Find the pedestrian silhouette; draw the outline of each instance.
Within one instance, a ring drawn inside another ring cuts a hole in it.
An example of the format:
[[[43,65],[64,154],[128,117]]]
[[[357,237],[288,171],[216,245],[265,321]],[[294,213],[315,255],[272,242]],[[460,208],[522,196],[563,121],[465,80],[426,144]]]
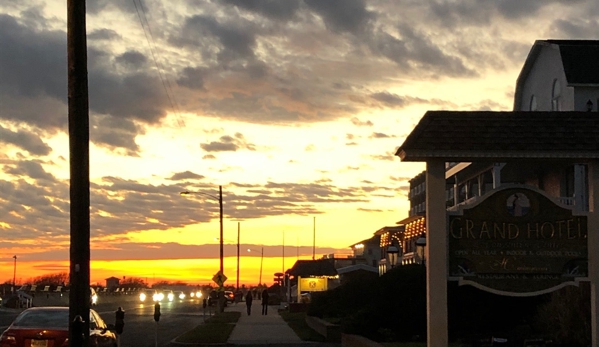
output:
[[[265,288],[262,292],[261,299],[262,297],[262,315],[267,315],[268,308],[268,304],[269,294],[267,290]]]
[[[248,291],[247,295],[246,295],[245,299],[247,310],[248,317],[251,313],[251,309],[253,298],[251,291]]]

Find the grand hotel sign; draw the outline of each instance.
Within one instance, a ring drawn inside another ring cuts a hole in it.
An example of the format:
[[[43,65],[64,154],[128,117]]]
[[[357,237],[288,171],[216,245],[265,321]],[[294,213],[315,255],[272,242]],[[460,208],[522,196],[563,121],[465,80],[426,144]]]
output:
[[[493,293],[517,296],[528,296],[546,293],[569,284],[574,284],[587,277],[588,270],[587,243],[587,216],[577,215],[569,208],[557,204],[549,197],[540,191],[527,186],[513,186],[495,191],[473,206],[456,212],[448,212],[449,276],[451,280],[459,280],[461,284],[470,284]]]

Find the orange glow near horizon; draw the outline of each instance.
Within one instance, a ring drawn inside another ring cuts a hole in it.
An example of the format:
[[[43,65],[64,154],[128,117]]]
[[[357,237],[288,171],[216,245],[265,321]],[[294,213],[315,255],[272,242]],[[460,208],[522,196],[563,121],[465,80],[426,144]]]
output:
[[[105,285],[105,279],[110,277],[125,278],[139,278],[143,280],[149,285],[162,281],[174,282],[178,281],[195,285],[215,285],[211,278],[219,271],[219,259],[175,259],[153,260],[91,260],[90,269],[91,284],[98,285]],[[16,281],[17,285],[29,283],[36,278],[41,276],[69,272],[69,261],[55,261],[37,262],[21,261],[17,260],[16,273]],[[239,285],[251,286],[259,284],[260,270],[260,257],[250,257],[242,255],[240,259],[240,275]],[[283,259],[279,257],[264,257],[262,273],[262,283],[269,285],[273,284],[274,273],[283,271]],[[236,286],[237,257],[224,257],[224,272],[228,279],[224,285],[228,286]],[[3,262],[0,266],[0,282],[5,283],[13,283],[14,262]],[[298,257],[290,256],[285,258],[284,264],[286,270],[292,267],[298,259],[306,260],[312,258],[308,256]]]

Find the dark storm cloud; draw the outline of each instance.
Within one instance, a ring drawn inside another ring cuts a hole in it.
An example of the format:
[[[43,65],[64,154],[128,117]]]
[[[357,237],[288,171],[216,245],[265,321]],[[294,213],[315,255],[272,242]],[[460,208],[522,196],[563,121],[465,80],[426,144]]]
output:
[[[125,118],[129,117],[150,124],[154,124],[164,117],[168,101],[156,78],[150,76],[142,73],[136,73],[124,76],[114,75],[107,74],[104,69],[91,70],[89,80],[95,82],[89,85],[90,95],[90,108],[99,113]]]
[[[484,5],[496,6],[500,14],[505,17],[509,19],[518,19],[522,17],[527,17],[534,16],[538,11],[542,7],[553,2],[560,2],[555,0],[551,1],[531,1],[509,0],[496,1],[490,0],[484,0]]]
[[[450,55],[444,52],[439,46],[423,33],[417,31],[405,24],[402,24],[397,27],[402,38],[397,38],[384,31],[378,31],[374,33],[368,43],[372,51],[382,55],[394,62],[402,69],[413,70],[419,70],[430,79],[433,76],[472,77],[477,76],[477,72],[465,66],[460,57]]]
[[[33,133],[25,131],[16,131],[14,132],[1,126],[0,127],[0,141],[5,143],[14,145],[23,149],[27,151],[31,154],[40,156],[43,155],[48,155],[52,149],[45,143],[42,140],[39,136]]]
[[[204,15],[195,15],[186,19],[179,37],[174,38],[174,42],[194,47],[194,49],[200,48],[205,59],[209,61],[217,61],[222,64],[226,64],[241,59],[254,59],[254,53],[253,49],[256,44],[256,39],[253,27],[251,23],[241,18],[234,22],[221,23],[215,18]]]
[[[391,138],[396,137],[396,136],[378,132],[374,132],[368,137],[371,139],[389,138]]]
[[[205,178],[205,176],[194,173],[190,171],[185,171],[183,172],[179,172],[174,174],[169,178],[167,179],[172,180],[178,181],[185,180],[199,180]]]
[[[116,117],[99,115],[90,117],[90,140],[100,146],[112,150],[123,149],[128,156],[137,156],[137,153],[140,149],[135,140],[138,134],[143,132],[135,123],[130,120]]]
[[[86,9],[87,13],[91,15],[95,15],[99,14],[103,11],[113,9],[113,8],[123,11],[121,12],[132,14],[132,15],[137,13],[136,6],[140,13],[147,12],[151,11],[152,6],[144,6],[143,4],[149,1],[143,1],[138,0],[132,1],[123,1],[101,0],[96,0],[94,1],[90,1],[86,3]]]
[[[231,142],[227,142],[226,141],[222,142],[212,142],[205,144],[200,144],[200,147],[204,150],[208,152],[216,152],[231,151],[235,151],[239,148],[238,147],[237,145]]]
[[[396,94],[394,94],[386,92],[379,92],[377,93],[371,94],[371,97],[376,100],[380,101],[387,105],[391,107],[405,107],[406,103],[407,103],[405,99],[401,97]]]
[[[58,99],[66,100],[66,34],[62,31],[35,31],[18,23],[16,19],[8,15],[0,14],[0,46],[2,50],[0,57],[0,104],[4,98],[21,97],[32,99],[36,97],[47,96]],[[56,126],[60,123],[54,117],[40,114],[36,119],[23,119],[21,115],[0,113],[2,117],[23,121],[27,121],[43,126]]]
[[[373,124],[370,120],[364,121],[359,120],[359,119],[355,117],[351,119],[352,124],[362,127],[365,126],[369,127],[373,126]]]
[[[203,68],[195,68],[187,67],[182,70],[181,74],[177,80],[177,83],[182,86],[184,86],[190,89],[200,90],[204,90],[204,80],[208,73],[208,70]]]
[[[551,38],[565,38],[588,39],[595,39],[597,34],[596,32],[596,28],[599,27],[599,21],[595,21],[594,25],[588,25],[591,24],[587,21],[582,22],[580,21],[575,21],[564,19],[556,19],[552,24],[551,30],[554,34]]]
[[[4,168],[4,172],[16,176],[25,176],[35,180],[56,181],[55,177],[51,174],[45,171],[40,162],[36,161],[21,161],[12,166],[8,166]]]
[[[0,14],[0,46],[2,50],[0,57],[0,102],[3,106],[0,117],[7,119],[26,123],[49,130],[54,129],[64,131],[67,119],[64,115],[67,97],[66,50],[66,35],[64,31],[35,31],[21,24],[14,18],[8,15]],[[88,58],[90,102],[90,111],[114,117],[133,119],[146,123],[154,124],[164,117],[168,100],[156,78],[138,72],[123,76],[109,67],[111,58],[106,52],[88,47]],[[102,128],[103,133],[99,133],[91,139],[97,139],[99,144],[107,144],[117,147],[122,147],[134,152],[138,150],[134,140],[138,129],[124,133],[119,123],[117,128]],[[142,54],[129,52],[116,58],[118,62],[136,65],[143,64]]]
[[[220,247],[219,243],[195,245],[180,244],[176,233],[172,235],[173,242],[165,243],[142,243],[122,242],[106,244],[95,242],[91,252],[91,258],[95,260],[135,260],[190,259],[212,259],[219,258],[220,252]],[[28,254],[24,254],[21,259],[27,261],[61,261],[68,257],[68,249],[47,249],[50,244],[32,245]],[[269,246],[241,243],[239,249],[264,249],[264,258],[268,259],[269,255],[278,255],[282,247],[278,245]],[[295,248],[293,252],[303,256],[312,255],[313,246],[287,245]],[[68,271],[68,267],[55,264],[44,264],[37,267],[49,271]],[[226,257],[237,253],[237,244],[224,243],[223,248]],[[335,254],[339,249],[328,247],[316,247],[316,254]],[[261,252],[244,254],[243,257],[261,257]],[[6,244],[5,248],[17,247],[12,244]]]
[[[68,227],[68,218],[69,214],[68,193],[69,189],[68,184],[64,184],[54,181],[51,176],[32,184],[22,179],[10,181],[0,180],[0,219],[10,227],[3,231],[3,239],[9,240],[37,239],[40,243],[44,238],[57,237],[53,242],[58,242],[60,238],[69,234]],[[22,167],[10,168],[18,171],[25,172],[29,170],[31,174],[44,176],[41,171],[30,164],[30,167]]]
[[[293,18],[300,6],[300,0],[287,0],[283,1],[277,0],[220,0],[222,3],[235,6],[248,11],[259,14],[273,20],[287,21]]]
[[[96,41],[107,40],[114,40],[122,37],[115,31],[110,29],[106,29],[104,28],[102,29],[97,29],[87,34],[88,41],[89,40],[93,40],[91,41],[98,40]]]
[[[144,66],[147,62],[147,59],[145,55],[137,51],[133,50],[130,50],[116,57],[115,58],[115,62],[123,65],[128,67],[137,68]]]
[[[236,133],[233,137],[226,135],[220,137],[219,141],[215,141],[208,143],[200,144],[200,147],[207,152],[237,151],[239,149],[246,149],[252,151],[256,149],[254,144],[248,143],[245,138],[241,133]]]
[[[339,32],[348,32],[353,34],[357,34],[361,31],[365,29],[369,22],[376,19],[375,13],[366,10],[366,4],[364,0],[329,0],[325,1],[319,0],[304,0],[305,3],[315,12],[321,16],[326,26],[331,30]]]

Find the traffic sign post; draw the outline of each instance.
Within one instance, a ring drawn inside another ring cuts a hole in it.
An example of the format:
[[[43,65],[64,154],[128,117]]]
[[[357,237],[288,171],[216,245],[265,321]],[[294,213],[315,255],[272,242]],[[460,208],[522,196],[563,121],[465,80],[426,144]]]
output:
[[[213,276],[212,280],[219,286],[218,290],[218,294],[217,301],[218,308],[217,312],[220,313],[224,311],[224,304],[225,306],[224,299],[225,301],[224,294],[224,286],[223,288],[224,283],[227,279],[226,275],[221,271],[219,271]]]
[[[224,284],[228,278],[227,277],[223,272],[219,271],[213,276],[212,280],[219,286],[219,290],[221,290]]]

